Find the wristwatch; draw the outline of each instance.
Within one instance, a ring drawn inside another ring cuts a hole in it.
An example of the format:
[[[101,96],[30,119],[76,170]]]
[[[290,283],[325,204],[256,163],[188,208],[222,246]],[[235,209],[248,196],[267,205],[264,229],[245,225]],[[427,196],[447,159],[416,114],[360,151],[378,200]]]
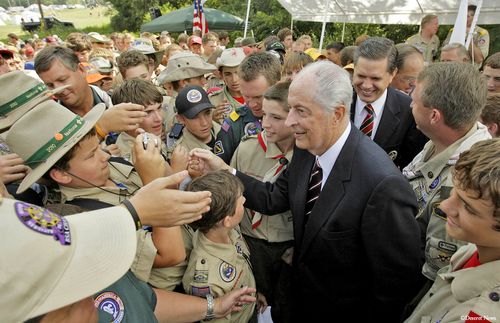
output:
[[[209,293],[209,294],[206,295],[207,303],[207,313],[204,320],[208,321],[214,319],[215,317],[214,310],[214,306],[215,304],[213,295]]]

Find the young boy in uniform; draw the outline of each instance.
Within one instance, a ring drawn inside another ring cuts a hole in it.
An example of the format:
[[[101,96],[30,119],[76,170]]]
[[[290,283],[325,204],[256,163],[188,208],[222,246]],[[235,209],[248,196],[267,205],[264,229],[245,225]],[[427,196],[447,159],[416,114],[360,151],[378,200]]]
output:
[[[199,220],[192,223],[193,228],[197,229],[193,237],[193,249],[189,258],[189,263],[183,278],[183,286],[186,293],[202,297],[208,294],[215,296],[221,296],[240,286],[246,286],[255,287],[255,282],[249,258],[249,252],[246,245],[239,232],[235,229],[241,221],[244,213],[244,206],[243,187],[241,183],[236,177],[225,171],[216,171],[195,179],[187,187],[187,191],[202,191],[207,190],[212,193],[212,199],[210,210]],[[223,321],[238,322],[248,322],[254,314],[255,305],[247,306],[241,313],[228,315]]]
[[[453,173],[454,188],[449,198],[441,202],[434,212],[446,220],[446,233],[456,239],[471,242],[461,247],[452,257],[449,265],[440,270],[432,287],[422,299],[413,313],[405,322],[490,322],[500,318],[500,153],[500,138],[476,142],[469,150],[460,154]]]

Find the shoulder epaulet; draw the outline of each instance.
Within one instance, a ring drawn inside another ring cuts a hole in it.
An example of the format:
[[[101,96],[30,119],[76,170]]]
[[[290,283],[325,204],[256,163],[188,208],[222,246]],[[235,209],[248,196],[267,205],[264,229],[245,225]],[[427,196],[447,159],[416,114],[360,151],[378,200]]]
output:
[[[208,96],[212,96],[220,93],[223,91],[223,88],[219,87],[212,87],[210,88],[206,91],[208,95]]]
[[[481,28],[479,28],[478,32],[480,33],[478,34],[482,36],[487,34],[488,33],[485,29]]]

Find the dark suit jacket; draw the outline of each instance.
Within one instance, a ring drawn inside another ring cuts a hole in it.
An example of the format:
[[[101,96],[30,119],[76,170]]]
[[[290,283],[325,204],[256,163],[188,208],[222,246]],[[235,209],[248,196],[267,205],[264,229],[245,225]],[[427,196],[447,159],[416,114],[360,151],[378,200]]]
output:
[[[387,92],[387,96],[382,115],[374,139],[377,144],[388,153],[393,152],[397,152],[397,156],[394,163],[402,169],[412,161],[413,159],[423,148],[428,139],[416,128],[416,124],[412,114],[410,105],[411,101],[410,97],[388,86]],[[354,121],[356,106],[357,95],[355,93],[351,107],[351,121]]]
[[[304,211],[309,178],[315,157],[305,150],[295,149],[292,161],[288,168],[273,184],[260,182],[240,172],[236,173],[245,185],[246,207],[267,214],[273,214],[291,209],[294,222],[294,279],[292,283],[294,303],[294,320],[305,322],[341,322],[340,318],[355,322],[364,319],[371,321],[397,321],[405,303],[417,292],[423,258],[421,254],[419,229],[414,217],[417,211],[416,199],[410,186],[385,153],[365,135],[353,126],[349,136],[325,184],[306,225],[304,223]]]

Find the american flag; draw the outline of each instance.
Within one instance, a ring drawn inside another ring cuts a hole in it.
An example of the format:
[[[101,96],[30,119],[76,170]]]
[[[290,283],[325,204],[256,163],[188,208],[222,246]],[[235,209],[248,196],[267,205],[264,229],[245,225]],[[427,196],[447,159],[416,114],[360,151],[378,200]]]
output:
[[[193,34],[196,30],[200,30],[203,36],[203,34],[208,33],[208,24],[205,18],[203,8],[203,4],[207,1],[205,0],[194,0],[194,4],[193,25]]]

